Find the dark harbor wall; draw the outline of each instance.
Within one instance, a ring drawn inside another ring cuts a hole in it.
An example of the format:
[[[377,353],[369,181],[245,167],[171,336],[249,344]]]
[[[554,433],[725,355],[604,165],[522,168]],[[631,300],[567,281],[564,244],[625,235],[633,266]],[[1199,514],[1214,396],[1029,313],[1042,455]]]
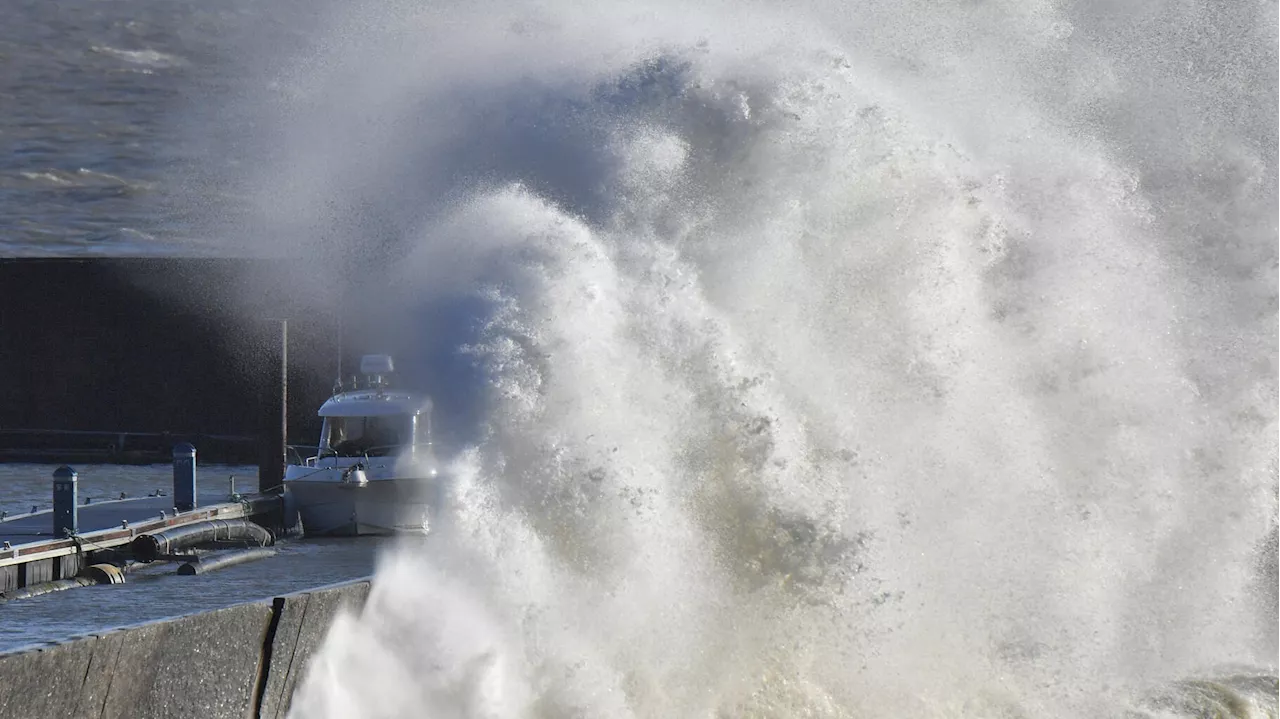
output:
[[[369,596],[369,581],[362,581],[104,633],[50,647],[0,655],[0,716],[59,719],[77,717],[200,717],[209,719],[284,718],[295,690],[335,616],[345,607],[358,610]]]
[[[262,441],[275,442],[280,422],[270,411],[279,405],[280,318],[288,318],[289,346],[288,441],[292,444],[313,444],[318,434],[317,407],[329,396],[337,375],[340,346],[344,378],[355,375],[362,353],[390,353],[396,360],[398,386],[432,394],[436,408],[436,442],[443,448],[469,440],[482,419],[486,380],[476,360],[457,349],[476,343],[489,308],[470,297],[440,297],[403,275],[399,285],[386,280],[397,273],[368,267],[342,272],[333,263],[308,266],[288,260],[212,259],[0,259],[0,461],[165,461],[174,442],[192,441],[204,461],[260,462]]]
[[[290,318],[289,441],[311,442],[318,431],[315,410],[332,386],[337,344],[332,308],[307,295],[305,282],[288,262],[226,259],[0,259],[0,450],[36,449],[56,453],[59,448],[144,451],[158,450],[162,458],[177,438],[191,438],[210,460],[223,453],[228,460],[258,461],[252,442],[263,433],[268,402],[279,402],[272,380],[278,375],[279,317]],[[29,430],[61,430],[57,433],[33,433]],[[118,458],[137,457],[120,451]]]

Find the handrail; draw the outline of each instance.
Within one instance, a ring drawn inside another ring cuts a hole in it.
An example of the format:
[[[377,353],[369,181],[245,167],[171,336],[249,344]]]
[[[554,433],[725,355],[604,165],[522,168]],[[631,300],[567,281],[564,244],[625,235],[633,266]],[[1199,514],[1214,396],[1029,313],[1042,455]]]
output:
[[[298,465],[307,465],[308,461],[298,449],[304,448],[309,452],[315,448],[310,445],[286,445],[287,456],[286,457],[286,464],[290,463]],[[296,462],[291,460],[296,459]]]
[[[245,442],[258,441],[256,436],[220,434],[184,431],[168,431],[164,432],[150,431],[75,430],[65,429],[19,428],[0,428],[0,435],[44,435],[67,436],[93,436],[114,437],[123,436],[131,438],[145,437],[150,438],[179,437],[199,437],[212,440],[236,442]]]
[[[302,461],[299,455],[299,464],[308,464],[312,461],[334,457],[347,459],[375,456],[388,456],[407,449],[412,452],[420,451],[419,448],[425,448],[429,452],[433,447],[433,442],[416,442],[409,444],[399,444],[377,445],[370,447],[361,447],[358,453],[341,454],[330,448],[326,448],[317,452],[315,456],[309,457],[306,461]],[[305,448],[309,451],[317,450],[314,445],[290,445],[289,449],[296,452],[296,448]]]

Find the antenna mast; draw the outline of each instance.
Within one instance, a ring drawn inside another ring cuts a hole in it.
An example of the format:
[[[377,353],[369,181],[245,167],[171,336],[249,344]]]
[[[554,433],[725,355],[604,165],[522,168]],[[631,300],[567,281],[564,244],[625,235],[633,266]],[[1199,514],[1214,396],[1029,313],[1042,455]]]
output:
[[[340,294],[339,303],[337,311],[338,329],[337,358],[337,373],[335,381],[335,391],[342,391],[342,374],[343,360],[344,338],[344,303],[345,287],[340,285]]]

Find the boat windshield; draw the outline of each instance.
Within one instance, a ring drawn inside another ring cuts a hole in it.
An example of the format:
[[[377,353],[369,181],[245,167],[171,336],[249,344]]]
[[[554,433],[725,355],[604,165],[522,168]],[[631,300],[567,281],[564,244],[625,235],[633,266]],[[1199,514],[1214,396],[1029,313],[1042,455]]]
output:
[[[320,449],[322,454],[331,452],[341,456],[373,456],[390,454],[402,446],[414,444],[415,417],[411,415],[393,415],[389,416],[353,417],[329,417],[325,419]]]

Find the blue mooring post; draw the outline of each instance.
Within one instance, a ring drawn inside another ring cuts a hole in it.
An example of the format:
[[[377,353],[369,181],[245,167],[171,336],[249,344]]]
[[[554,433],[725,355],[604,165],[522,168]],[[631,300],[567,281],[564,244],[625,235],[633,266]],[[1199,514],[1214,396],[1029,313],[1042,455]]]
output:
[[[61,538],[76,534],[78,530],[78,504],[77,500],[78,474],[74,469],[64,465],[58,468],[53,474],[53,532],[56,538]]]
[[[196,473],[196,448],[188,443],[181,443],[173,447],[173,477],[174,507],[180,511],[190,511],[196,507],[197,478]]]

